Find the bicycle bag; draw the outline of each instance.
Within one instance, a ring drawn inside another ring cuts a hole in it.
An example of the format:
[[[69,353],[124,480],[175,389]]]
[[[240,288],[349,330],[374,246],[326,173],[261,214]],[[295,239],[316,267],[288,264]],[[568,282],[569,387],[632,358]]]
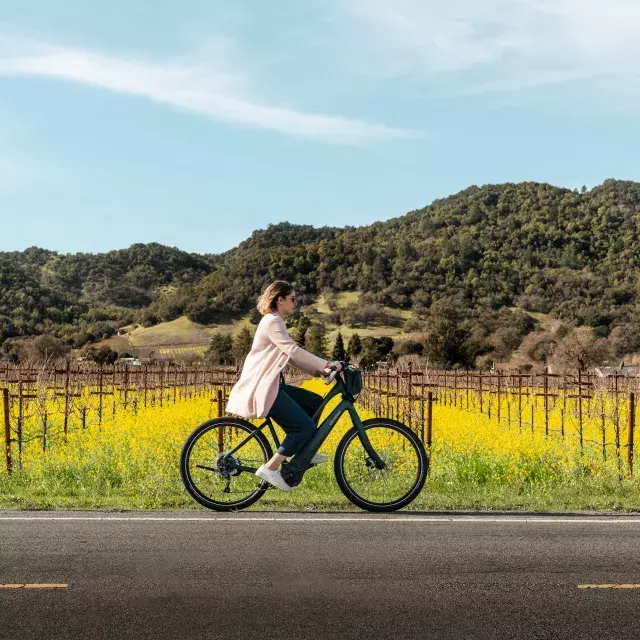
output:
[[[346,391],[353,397],[357,396],[362,391],[362,375],[360,370],[353,365],[349,365],[343,370],[344,376]]]

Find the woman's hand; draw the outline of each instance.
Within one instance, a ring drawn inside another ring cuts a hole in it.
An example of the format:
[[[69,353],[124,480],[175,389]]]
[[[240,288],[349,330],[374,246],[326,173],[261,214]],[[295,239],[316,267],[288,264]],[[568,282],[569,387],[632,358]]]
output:
[[[326,377],[330,375],[333,369],[337,369],[338,371],[342,371],[342,366],[340,362],[338,361],[330,361],[325,369],[323,369],[322,374]]]

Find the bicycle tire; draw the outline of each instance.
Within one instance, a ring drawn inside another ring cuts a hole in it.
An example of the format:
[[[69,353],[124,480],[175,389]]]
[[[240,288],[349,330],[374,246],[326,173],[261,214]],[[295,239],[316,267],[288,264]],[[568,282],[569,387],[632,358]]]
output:
[[[249,507],[260,499],[270,485],[266,481],[262,481],[255,491],[246,498],[237,502],[220,502],[212,499],[198,490],[189,470],[189,459],[194,446],[198,439],[206,433],[222,424],[228,426],[239,428],[250,433],[256,431],[256,427],[246,420],[229,416],[223,416],[205,422],[194,429],[188,437],[182,448],[180,456],[180,474],[186,490],[199,504],[213,510],[220,511],[237,511]],[[262,432],[258,431],[253,435],[259,443],[263,451],[265,464],[273,455],[271,445]]]
[[[421,441],[407,426],[398,421],[387,418],[373,418],[363,421],[364,430],[374,427],[386,427],[402,433],[413,446],[418,454],[419,466],[416,481],[406,494],[399,499],[389,503],[382,503],[372,502],[357,494],[348,482],[344,467],[346,449],[354,438],[358,437],[358,429],[354,425],[342,438],[336,450],[334,462],[334,471],[338,485],[345,496],[355,505],[365,510],[373,512],[389,512],[398,510],[413,501],[421,491],[426,481],[429,469],[429,458]]]

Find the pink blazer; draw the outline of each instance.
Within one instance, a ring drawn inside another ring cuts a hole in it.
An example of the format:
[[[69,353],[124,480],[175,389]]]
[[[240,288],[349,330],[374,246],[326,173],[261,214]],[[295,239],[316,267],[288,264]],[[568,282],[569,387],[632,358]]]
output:
[[[245,360],[240,376],[230,393],[226,407],[226,411],[248,419],[260,417],[266,417],[274,402],[279,389],[279,374],[289,362],[309,373],[314,374],[328,366],[328,361],[314,355],[300,347],[289,335],[284,321],[277,312],[270,312],[263,316],[258,325],[251,349]]]

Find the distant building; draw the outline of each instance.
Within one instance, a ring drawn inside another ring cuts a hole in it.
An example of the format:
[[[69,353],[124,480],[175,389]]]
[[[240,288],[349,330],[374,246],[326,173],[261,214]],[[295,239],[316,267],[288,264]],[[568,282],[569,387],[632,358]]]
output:
[[[611,377],[617,374],[619,375],[635,377],[640,377],[640,366],[636,365],[626,365],[622,364],[618,367],[612,367],[606,366],[596,367],[595,370],[596,374],[601,377]]]
[[[141,366],[142,362],[138,358],[132,357],[127,357],[123,358],[119,358],[115,363],[116,365],[121,364],[136,366]]]

